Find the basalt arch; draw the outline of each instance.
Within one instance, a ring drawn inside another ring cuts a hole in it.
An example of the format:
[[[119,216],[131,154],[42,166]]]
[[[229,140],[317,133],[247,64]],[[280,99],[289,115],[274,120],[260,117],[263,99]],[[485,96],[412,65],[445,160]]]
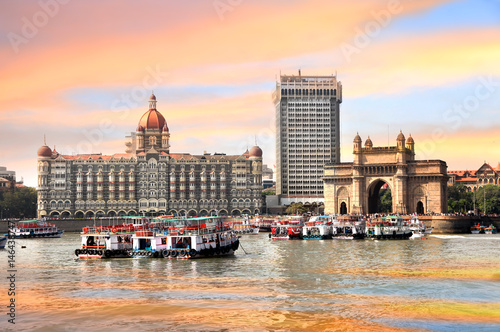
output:
[[[374,147],[370,139],[368,137],[363,148],[361,138],[357,134],[354,140],[353,162],[347,163],[327,164],[324,168],[324,177],[325,213],[332,214],[366,214],[380,212],[377,205],[380,191],[383,187],[391,190],[392,213],[406,214],[413,213],[423,214],[428,213],[447,213],[447,182],[448,178],[446,161],[438,160],[415,160],[414,139],[410,136],[407,141],[402,132],[396,137],[397,146]]]

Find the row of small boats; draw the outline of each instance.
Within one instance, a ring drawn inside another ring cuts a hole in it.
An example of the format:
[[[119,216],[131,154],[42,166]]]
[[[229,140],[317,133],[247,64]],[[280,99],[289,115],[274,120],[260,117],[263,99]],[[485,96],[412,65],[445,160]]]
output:
[[[83,228],[81,235],[81,247],[75,250],[75,255],[80,259],[123,258],[165,258],[172,259],[182,258],[186,259],[232,255],[239,247],[239,239],[236,233],[221,217],[213,216],[211,217],[187,218],[158,218],[151,220],[147,220],[139,218],[130,220],[133,222],[117,225],[112,225],[88,227]]]
[[[408,219],[398,216],[387,216],[371,219],[367,221],[363,218],[355,218],[345,217],[337,218],[334,216],[313,216],[306,222],[302,216],[293,216],[276,220],[273,224],[269,236],[273,240],[280,240],[301,239],[305,240],[344,239],[369,239],[386,240],[407,239],[424,238],[431,234],[433,227],[428,227],[416,217]]]

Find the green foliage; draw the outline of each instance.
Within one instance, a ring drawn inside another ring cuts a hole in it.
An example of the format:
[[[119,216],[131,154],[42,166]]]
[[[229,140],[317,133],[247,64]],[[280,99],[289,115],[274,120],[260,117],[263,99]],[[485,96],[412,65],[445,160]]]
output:
[[[29,187],[20,187],[13,190],[4,190],[0,191],[0,216],[4,218],[31,218],[36,217],[36,211],[37,193],[35,188]]]
[[[261,193],[264,195],[275,195],[275,192],[271,190],[265,190]]]
[[[455,184],[455,185],[448,187],[448,211],[452,213],[466,213],[474,208],[473,205],[473,192],[467,192],[467,188],[461,184]]]
[[[299,203],[293,203],[286,209],[286,213],[291,214],[302,214],[308,211],[308,210],[303,204]]]
[[[476,203],[476,208],[482,213],[492,214],[496,214],[500,213],[500,187],[494,184],[490,184],[478,189],[475,195]]]
[[[379,193],[378,210],[381,213],[391,213],[392,211],[392,197],[391,190],[389,189],[381,189]]]

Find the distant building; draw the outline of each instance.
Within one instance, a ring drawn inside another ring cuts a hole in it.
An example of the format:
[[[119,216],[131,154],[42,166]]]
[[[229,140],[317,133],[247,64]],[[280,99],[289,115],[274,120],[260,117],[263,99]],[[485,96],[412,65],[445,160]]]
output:
[[[465,186],[469,192],[478,191],[476,190],[485,185],[490,184],[500,185],[500,163],[494,168],[487,163],[484,163],[479,169],[475,171],[471,170],[448,171],[449,180],[448,181],[448,185],[461,184]]]
[[[241,155],[209,154],[196,155],[170,152],[170,132],[164,117],[156,108],[156,97],[152,95],[149,102],[149,110],[141,117],[136,131],[127,136],[126,153],[119,153],[111,155],[93,154],[63,155],[45,145],[38,149],[38,216],[90,217],[99,216],[148,215],[152,216],[170,214],[195,216],[216,213],[220,215],[259,214],[263,208],[262,187],[262,150],[256,145]]]
[[[325,183],[325,213],[334,214],[363,214],[380,212],[378,204],[380,189],[385,186],[391,190],[392,202],[392,212],[404,214],[411,213],[447,213],[447,166],[445,162],[440,160],[415,160],[414,140],[410,135],[407,140],[401,131],[396,140],[396,146],[374,147],[370,137],[366,141],[363,148],[360,135],[355,136],[353,149],[354,161],[350,163],[333,164],[325,166],[325,174],[323,179]]]
[[[263,180],[273,180],[274,175],[274,171],[265,164],[263,165],[262,176]]]
[[[0,166],[0,177],[7,179],[13,180],[15,183],[16,179],[16,172],[14,171],[7,170],[7,168],[3,166]]]
[[[322,178],[325,163],[340,163],[340,105],[342,101],[342,86],[335,76],[303,76],[299,69],[299,75],[281,75],[273,94],[276,116],[276,192],[281,198],[281,204],[286,205],[296,202],[307,203],[320,203],[324,201],[323,183]]]
[[[14,171],[7,170],[7,168],[2,166],[0,166],[0,189],[13,188],[20,187],[24,187],[23,182],[22,180],[18,182],[16,180],[16,172]]]

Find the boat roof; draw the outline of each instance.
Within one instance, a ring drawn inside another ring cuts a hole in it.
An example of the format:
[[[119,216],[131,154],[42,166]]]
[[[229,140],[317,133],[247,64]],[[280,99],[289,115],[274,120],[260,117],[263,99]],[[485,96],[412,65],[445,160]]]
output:
[[[154,220],[167,221],[196,221],[211,220],[219,218],[222,218],[218,216],[210,216],[208,217],[202,217],[184,218],[157,218]]]

